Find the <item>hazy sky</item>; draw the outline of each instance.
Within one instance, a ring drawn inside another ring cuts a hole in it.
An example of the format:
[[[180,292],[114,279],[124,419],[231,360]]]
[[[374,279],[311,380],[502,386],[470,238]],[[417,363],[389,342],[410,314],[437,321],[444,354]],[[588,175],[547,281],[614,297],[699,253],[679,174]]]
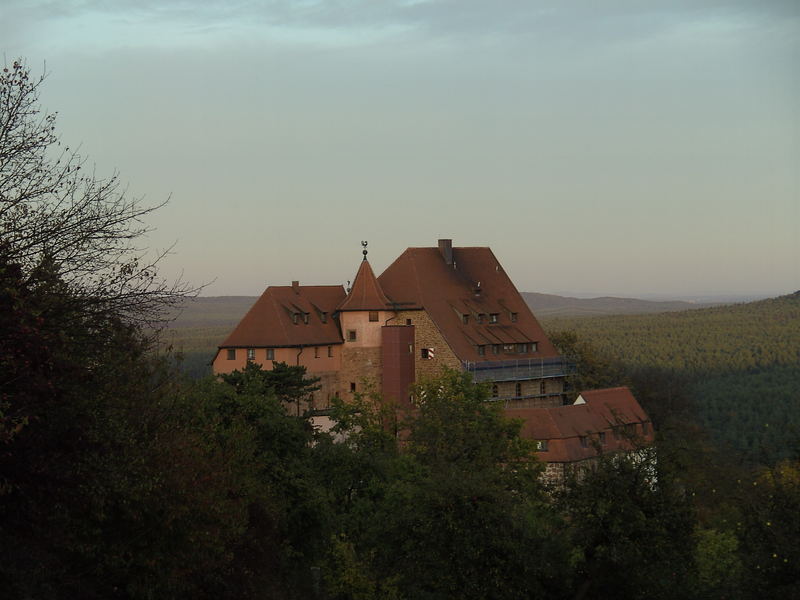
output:
[[[40,100],[49,111],[56,111],[63,140],[80,146],[103,176],[118,168],[132,192],[154,203],[171,196],[170,204],[153,216],[150,243],[156,249],[178,243],[162,272],[198,283],[213,281],[205,295],[258,294],[269,284],[341,283],[353,277],[360,259],[360,240],[369,240],[371,264],[378,273],[408,246],[432,246],[440,236],[453,238],[455,245],[489,245],[522,291],[628,294],[787,293],[800,286],[800,1],[635,1],[435,0],[235,1],[161,0],[1,0],[0,49],[7,63],[21,55],[36,72],[50,72]]]

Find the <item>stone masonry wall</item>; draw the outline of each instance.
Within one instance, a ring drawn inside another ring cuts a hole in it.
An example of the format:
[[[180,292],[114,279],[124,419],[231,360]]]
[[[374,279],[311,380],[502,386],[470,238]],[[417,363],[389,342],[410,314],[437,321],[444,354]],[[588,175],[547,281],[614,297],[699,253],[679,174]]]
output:
[[[388,325],[405,325],[410,318],[411,324],[415,326],[415,369],[417,381],[426,378],[435,377],[440,374],[445,366],[459,371],[463,366],[444,339],[439,330],[424,310],[415,310],[413,311],[398,311],[395,318],[390,321]],[[425,359],[420,356],[422,348],[434,348],[434,359]]]

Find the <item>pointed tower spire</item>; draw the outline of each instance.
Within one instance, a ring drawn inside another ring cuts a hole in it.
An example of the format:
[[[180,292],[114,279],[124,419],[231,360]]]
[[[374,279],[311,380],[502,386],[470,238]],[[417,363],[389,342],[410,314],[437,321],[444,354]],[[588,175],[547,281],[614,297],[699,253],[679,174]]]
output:
[[[391,302],[383,291],[367,259],[367,241],[361,241],[363,258],[348,295],[339,306],[337,310],[341,311],[386,310],[391,307]]]

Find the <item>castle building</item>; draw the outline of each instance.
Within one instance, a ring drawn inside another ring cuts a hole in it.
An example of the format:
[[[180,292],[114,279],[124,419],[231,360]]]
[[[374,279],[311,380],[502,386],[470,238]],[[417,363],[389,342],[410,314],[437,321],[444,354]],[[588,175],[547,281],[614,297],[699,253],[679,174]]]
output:
[[[321,388],[311,400],[312,408],[325,408],[333,396],[346,397],[371,385],[383,396],[401,404],[409,402],[409,388],[418,378],[436,375],[444,366],[470,371],[476,381],[490,383],[492,397],[510,407],[559,407],[566,401],[565,378],[571,365],[562,359],[489,247],[453,247],[450,239],[440,239],[437,247],[408,248],[377,278],[365,253],[348,293],[342,286],[302,286],[296,281],[290,286],[269,286],[220,347],[212,365],[215,373],[224,373],[243,368],[249,360],[270,369],[273,361],[305,366],[309,374],[320,378]]]
[[[568,466],[585,463],[601,452],[629,449],[632,436],[640,440],[653,441],[649,419],[626,387],[582,392],[574,404],[567,405],[566,378],[574,367],[561,357],[489,247],[453,247],[450,239],[440,239],[436,247],[408,248],[377,278],[367,259],[366,242],[362,260],[349,291],[342,286],[301,286],[297,280],[290,286],[269,286],[219,348],[212,367],[215,374],[227,373],[255,362],[270,370],[275,361],[305,367],[308,373],[320,379],[320,388],[308,401],[308,407],[323,415],[331,399],[374,390],[402,408],[410,408],[412,384],[421,378],[436,376],[445,367],[469,371],[476,382],[488,383],[493,401],[502,402],[507,415],[524,420],[523,435],[538,441],[540,458],[547,463],[546,478],[556,481],[564,478]]]

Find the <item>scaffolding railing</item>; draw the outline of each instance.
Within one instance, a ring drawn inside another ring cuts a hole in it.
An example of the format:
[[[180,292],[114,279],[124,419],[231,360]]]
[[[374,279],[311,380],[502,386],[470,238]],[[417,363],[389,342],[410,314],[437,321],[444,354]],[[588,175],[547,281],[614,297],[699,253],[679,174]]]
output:
[[[475,382],[494,381],[513,381],[564,377],[576,372],[575,363],[562,357],[555,358],[535,359],[518,359],[474,362],[470,361],[463,361],[463,368],[472,374]]]

